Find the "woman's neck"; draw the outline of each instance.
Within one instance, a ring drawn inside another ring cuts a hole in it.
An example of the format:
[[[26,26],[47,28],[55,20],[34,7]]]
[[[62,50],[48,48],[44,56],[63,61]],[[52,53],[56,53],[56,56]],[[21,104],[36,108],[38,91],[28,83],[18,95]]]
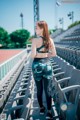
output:
[[[39,35],[36,37],[43,37],[43,35]]]

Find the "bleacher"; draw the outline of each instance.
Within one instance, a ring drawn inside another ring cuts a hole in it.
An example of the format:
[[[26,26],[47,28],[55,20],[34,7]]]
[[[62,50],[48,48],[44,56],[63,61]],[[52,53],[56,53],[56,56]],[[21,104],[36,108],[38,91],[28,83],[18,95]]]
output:
[[[71,40],[70,35],[72,36],[74,32],[78,34],[79,27],[76,27],[76,30],[75,28],[71,30],[71,33],[69,31],[65,31],[70,34],[69,34],[61,33],[65,35],[61,35],[60,33],[60,36],[64,36],[64,38],[61,37],[61,42],[59,39],[56,43],[56,48],[58,55],[55,57],[50,58],[53,70],[53,78],[52,83],[50,87],[55,87],[55,89],[56,90],[52,91],[52,108],[53,120],[80,120],[80,74],[80,70],[76,68],[76,64],[79,69],[80,63],[80,53],[79,49],[77,49],[76,45],[72,46],[71,42],[76,40]],[[8,65],[14,63],[13,65],[8,72],[8,77],[5,76],[3,79],[3,75],[1,75],[0,86],[0,119],[5,120],[5,119],[10,120],[46,120],[45,116],[47,111],[46,111],[44,115],[40,115],[39,112],[39,106],[37,101],[36,88],[36,87],[32,73],[32,69],[31,68],[32,64],[32,60],[30,57],[30,49],[27,49],[28,51],[25,50],[15,57],[14,57],[13,61],[16,61],[14,62],[10,62],[13,60],[12,59],[6,63],[6,65],[2,64],[5,66],[0,66],[0,70],[4,68]],[[44,104],[46,107],[46,101],[44,91],[43,93],[43,98]],[[68,39],[69,39],[69,41],[65,40]],[[18,61],[17,59],[18,57]]]
[[[57,54],[67,61],[68,62],[73,65],[78,69],[80,69],[80,25],[78,25],[68,30],[61,35],[54,39],[57,51]],[[60,40],[57,40],[58,39]]]
[[[8,60],[0,65],[0,120],[3,119],[12,120],[13,118],[17,118],[17,116],[15,114],[17,114],[18,116],[17,112],[15,113],[15,112],[20,110],[20,108],[24,108],[25,105],[21,105],[22,104],[27,102],[29,106],[30,99],[27,98],[32,96],[30,94],[31,87],[30,89],[29,87],[31,86],[30,75],[30,63],[29,56],[30,54],[27,55],[27,51],[26,49],[22,51],[18,54]],[[29,111],[26,106],[26,109],[24,109]],[[25,102],[22,101],[25,99]],[[25,87],[28,86],[28,88]],[[20,112],[18,113],[22,114]],[[17,105],[19,105],[20,103],[20,106]],[[25,66],[26,64],[26,68]],[[24,77],[23,75],[24,73]],[[25,86],[24,84],[25,82]],[[26,94],[25,92],[26,90]]]
[[[39,119],[41,120],[45,120],[45,114],[44,116],[40,116],[39,111],[39,107],[36,96],[36,88],[32,74],[31,69],[31,64],[32,62],[30,58],[29,58],[24,65],[20,65],[19,67],[11,77],[5,84],[4,84],[2,92],[0,89],[0,111],[1,115],[5,116],[5,115],[7,116],[7,120],[35,120]],[[55,87],[55,93],[53,94],[52,101],[52,105],[53,119],[60,120],[61,119],[67,120],[75,120],[77,117],[77,120],[79,120],[80,118],[79,119],[80,103],[79,105],[80,100],[79,96],[80,90],[80,85],[79,81],[80,77],[80,70],[78,70],[67,62],[58,56],[57,56],[50,59],[52,64],[53,70],[53,79]],[[43,93],[44,103],[46,107],[46,101],[44,97],[45,96]],[[10,91],[11,87],[12,89],[10,93]],[[16,83],[14,84],[13,82],[14,82]],[[20,76],[19,74],[20,72]],[[14,81],[12,80],[16,80]],[[23,66],[25,67],[22,67]]]

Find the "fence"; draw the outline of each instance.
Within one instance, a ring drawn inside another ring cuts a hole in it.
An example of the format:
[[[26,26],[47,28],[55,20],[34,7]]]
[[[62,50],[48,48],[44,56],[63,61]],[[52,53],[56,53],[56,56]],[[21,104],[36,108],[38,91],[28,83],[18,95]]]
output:
[[[16,65],[25,57],[27,57],[27,49],[24,50],[18,54],[14,56],[5,62],[0,65],[0,80],[1,80],[12,70],[15,66]]]

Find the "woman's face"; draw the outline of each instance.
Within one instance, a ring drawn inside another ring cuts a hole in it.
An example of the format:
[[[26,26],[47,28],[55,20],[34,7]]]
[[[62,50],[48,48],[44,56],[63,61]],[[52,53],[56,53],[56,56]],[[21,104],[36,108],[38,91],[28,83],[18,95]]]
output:
[[[36,24],[35,31],[38,36],[44,35],[43,34],[43,29],[38,26],[38,24]]]

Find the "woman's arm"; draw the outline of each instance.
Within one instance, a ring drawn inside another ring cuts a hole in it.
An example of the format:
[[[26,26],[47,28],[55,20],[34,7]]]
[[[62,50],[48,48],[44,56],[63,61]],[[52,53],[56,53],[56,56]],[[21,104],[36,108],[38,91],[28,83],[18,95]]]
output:
[[[57,55],[55,46],[53,41],[54,40],[50,38],[52,46],[51,44],[51,48],[49,54],[48,52],[48,57],[53,57]]]
[[[36,55],[36,40],[34,39],[32,39],[32,43],[31,54],[31,58],[34,58]]]

